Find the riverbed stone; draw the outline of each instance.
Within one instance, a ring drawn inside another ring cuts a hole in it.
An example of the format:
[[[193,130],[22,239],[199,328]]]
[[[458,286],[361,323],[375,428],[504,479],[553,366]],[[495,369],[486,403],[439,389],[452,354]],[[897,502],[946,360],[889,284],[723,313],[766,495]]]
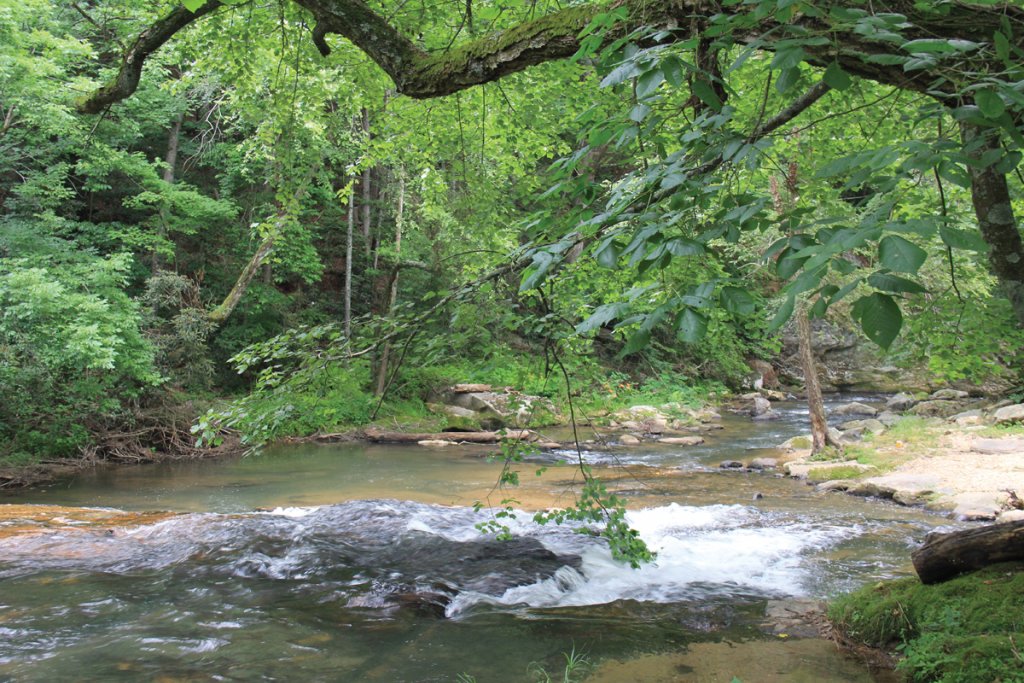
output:
[[[971,445],[971,450],[978,453],[987,454],[999,454],[1024,453],[1024,438],[976,438]]]
[[[853,402],[841,405],[832,410],[832,414],[838,416],[863,415],[874,417],[878,414],[878,410],[870,405],[858,402]]]
[[[902,473],[892,473],[862,480],[851,486],[848,492],[854,495],[891,499],[903,505],[920,505],[929,501],[939,488],[940,481],[936,476]]]
[[[772,469],[776,468],[778,464],[778,460],[774,458],[764,457],[759,457],[751,460],[748,465],[748,468],[754,470],[759,470]]]
[[[996,423],[1001,424],[1020,422],[1024,422],[1024,404],[1017,404],[1002,407],[995,411],[993,416]]]
[[[913,395],[905,392],[900,392],[889,398],[885,406],[887,410],[898,412],[907,411],[919,402]]]
[[[722,418],[721,414],[710,408],[705,407],[693,412],[692,416],[697,420],[703,423],[720,421]]]
[[[808,461],[800,460],[784,463],[782,468],[785,473],[794,478],[806,479],[811,471],[816,471],[817,474],[826,475],[831,470],[856,470],[860,472],[868,472],[876,468],[853,461],[834,460],[830,461]]]
[[[641,439],[633,435],[629,434],[626,434],[619,437],[619,443],[623,445],[637,445],[641,443]]]
[[[841,431],[838,441],[842,444],[850,444],[862,441],[867,431],[864,427],[852,427]]]
[[[879,419],[869,419],[855,420],[843,423],[840,427],[843,430],[859,429],[876,434],[884,432],[886,427]]]
[[[767,399],[759,395],[755,395],[752,399],[750,414],[754,417],[758,417],[771,411],[771,402]]]
[[[1003,501],[991,493],[977,492],[968,492],[956,495],[952,498],[955,505],[952,513],[955,518],[965,521],[988,521],[995,520],[998,514],[1002,511]]]
[[[928,397],[933,400],[959,400],[969,398],[969,392],[950,388],[946,388],[935,391]]]
[[[1014,509],[1009,510],[1002,510],[997,516],[996,521],[999,523],[1024,521],[1024,510]]]
[[[930,417],[947,418],[963,410],[964,406],[963,402],[952,400],[926,400],[915,405],[908,411],[912,414],[922,417]]]
[[[744,466],[742,462],[734,460],[727,460],[720,462],[719,467],[723,469],[742,469]]]
[[[852,484],[851,480],[836,479],[822,482],[816,485],[816,490],[827,492],[839,491],[844,492],[850,488]]]
[[[876,417],[881,423],[887,427],[892,427],[900,420],[901,416],[894,412],[889,410],[884,410]]]
[[[782,416],[778,411],[770,409],[762,413],[752,416],[752,421],[768,421],[780,419]]]
[[[985,419],[983,410],[978,409],[974,409],[958,413],[948,418],[952,422],[960,426],[969,426],[983,424]]]
[[[768,632],[780,635],[784,634],[788,637],[803,638],[815,638],[821,636],[821,629],[819,625],[826,623],[825,613],[827,608],[822,601],[794,598],[796,599],[769,600],[766,606],[763,628]]]
[[[699,445],[705,442],[704,437],[694,436],[685,436],[681,437],[667,437],[659,438],[658,442],[663,444],[689,446]]]
[[[799,435],[790,438],[778,446],[780,449],[791,450],[806,450],[812,448],[812,439],[810,435]]]

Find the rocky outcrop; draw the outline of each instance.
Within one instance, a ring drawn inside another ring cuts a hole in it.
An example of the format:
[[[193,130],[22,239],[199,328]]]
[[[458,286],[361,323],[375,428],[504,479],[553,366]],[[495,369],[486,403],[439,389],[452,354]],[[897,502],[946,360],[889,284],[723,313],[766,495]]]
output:
[[[427,405],[434,412],[448,416],[449,426],[466,429],[499,429],[505,427],[545,426],[559,423],[562,419],[552,402],[545,398],[526,394],[507,388],[495,389],[485,384],[457,384],[442,393],[439,402]]]

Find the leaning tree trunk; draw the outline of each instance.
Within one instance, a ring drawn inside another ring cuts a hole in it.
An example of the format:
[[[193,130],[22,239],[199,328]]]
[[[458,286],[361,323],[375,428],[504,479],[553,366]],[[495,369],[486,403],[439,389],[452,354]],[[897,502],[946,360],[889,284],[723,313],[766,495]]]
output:
[[[167,149],[165,157],[165,166],[162,177],[165,183],[173,184],[175,180],[177,160],[179,149],[181,130],[185,113],[181,113],[176,117],[168,135]],[[160,218],[159,237],[167,238],[167,217],[165,208],[160,210]],[[154,248],[152,255],[152,270],[154,274],[160,269],[161,265],[158,249]]]
[[[798,350],[805,381],[805,389],[811,426],[812,442],[812,455],[818,454],[830,445],[839,446],[829,436],[822,393],[818,377],[818,369],[813,355],[810,319],[806,306],[801,306],[796,314],[798,337]]]
[[[968,165],[971,181],[972,201],[981,235],[989,248],[989,262],[992,273],[996,276],[1011,304],[1019,323],[1024,327],[1024,245],[1015,217],[1005,173],[998,172],[993,164],[983,167],[979,165]],[[964,122],[961,126],[961,136],[967,155],[974,160],[979,160],[985,152],[1001,148],[998,131],[983,129],[976,125]]]
[[[1015,521],[942,534],[930,534],[923,545],[912,553],[914,567],[923,584],[931,584],[945,581],[963,573],[981,569],[992,564],[1014,561],[1024,561],[1024,521]]]

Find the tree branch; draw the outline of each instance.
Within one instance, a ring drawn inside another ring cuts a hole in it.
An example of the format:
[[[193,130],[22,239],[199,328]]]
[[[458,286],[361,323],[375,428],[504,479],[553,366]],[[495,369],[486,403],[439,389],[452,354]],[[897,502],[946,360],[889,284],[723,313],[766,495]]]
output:
[[[122,57],[121,66],[113,81],[78,102],[77,107],[82,113],[93,114],[99,113],[111,104],[128,98],[135,92],[138,86],[145,60],[178,32],[193,22],[222,6],[220,0],[209,0],[193,13],[181,5],[177,7],[164,17],[158,20],[139,35]]]

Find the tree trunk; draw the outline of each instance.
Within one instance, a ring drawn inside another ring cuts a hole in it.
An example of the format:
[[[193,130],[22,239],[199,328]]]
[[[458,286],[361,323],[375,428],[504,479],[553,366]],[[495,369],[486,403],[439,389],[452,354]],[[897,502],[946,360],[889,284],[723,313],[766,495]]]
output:
[[[395,259],[399,260],[401,250],[402,232],[404,213],[405,183],[404,170],[399,170],[399,192],[396,212],[395,235]],[[387,387],[387,378],[391,345],[390,341],[386,341],[383,347],[378,372],[376,391],[377,396],[383,395]],[[399,273],[400,269],[396,267],[392,272],[389,296],[386,310],[388,316],[392,314],[397,298]]]
[[[1015,217],[1005,174],[997,171],[993,166],[969,165],[972,201],[982,238],[989,246],[988,258],[992,272],[997,278],[1010,301],[1019,323],[1024,327],[1024,245]],[[964,121],[961,125],[961,135],[967,156],[978,161],[985,152],[1000,149],[998,131],[984,129]]]
[[[260,269],[264,261],[272,251],[276,233],[276,229],[263,240],[239,276],[231,290],[220,305],[208,314],[208,319],[212,324],[220,325],[226,320],[237,306],[252,280]]]
[[[361,187],[362,193],[362,220],[361,224],[364,243],[367,260],[370,260],[372,250],[371,243],[371,201],[372,197],[371,176],[371,168],[367,167],[362,173]],[[362,128],[368,142],[370,136],[370,124],[369,113],[367,109],[363,107],[362,112]]]
[[[812,442],[812,455],[818,454],[829,445],[838,445],[829,436],[822,394],[818,377],[818,369],[813,355],[811,327],[809,314],[805,306],[801,306],[796,314],[798,337],[798,349],[805,381],[805,389],[811,426]]]
[[[351,341],[351,311],[352,289],[352,271],[353,241],[355,206],[355,190],[353,184],[349,190],[349,202],[347,216],[346,249],[344,280],[344,332],[346,341]]]
[[[167,183],[172,185],[175,181],[175,175],[180,139],[180,134],[184,117],[184,112],[176,117],[168,134],[167,151],[165,157],[165,167],[162,178]],[[167,238],[167,219],[165,210],[161,209],[160,214],[159,237]],[[154,248],[151,258],[153,274],[157,272],[161,266],[158,249]]]
[[[923,583],[928,584],[938,583],[953,578],[958,575],[1001,562],[1024,561],[1024,521],[1015,521],[942,534],[930,534],[923,545],[912,553],[914,568]]]

